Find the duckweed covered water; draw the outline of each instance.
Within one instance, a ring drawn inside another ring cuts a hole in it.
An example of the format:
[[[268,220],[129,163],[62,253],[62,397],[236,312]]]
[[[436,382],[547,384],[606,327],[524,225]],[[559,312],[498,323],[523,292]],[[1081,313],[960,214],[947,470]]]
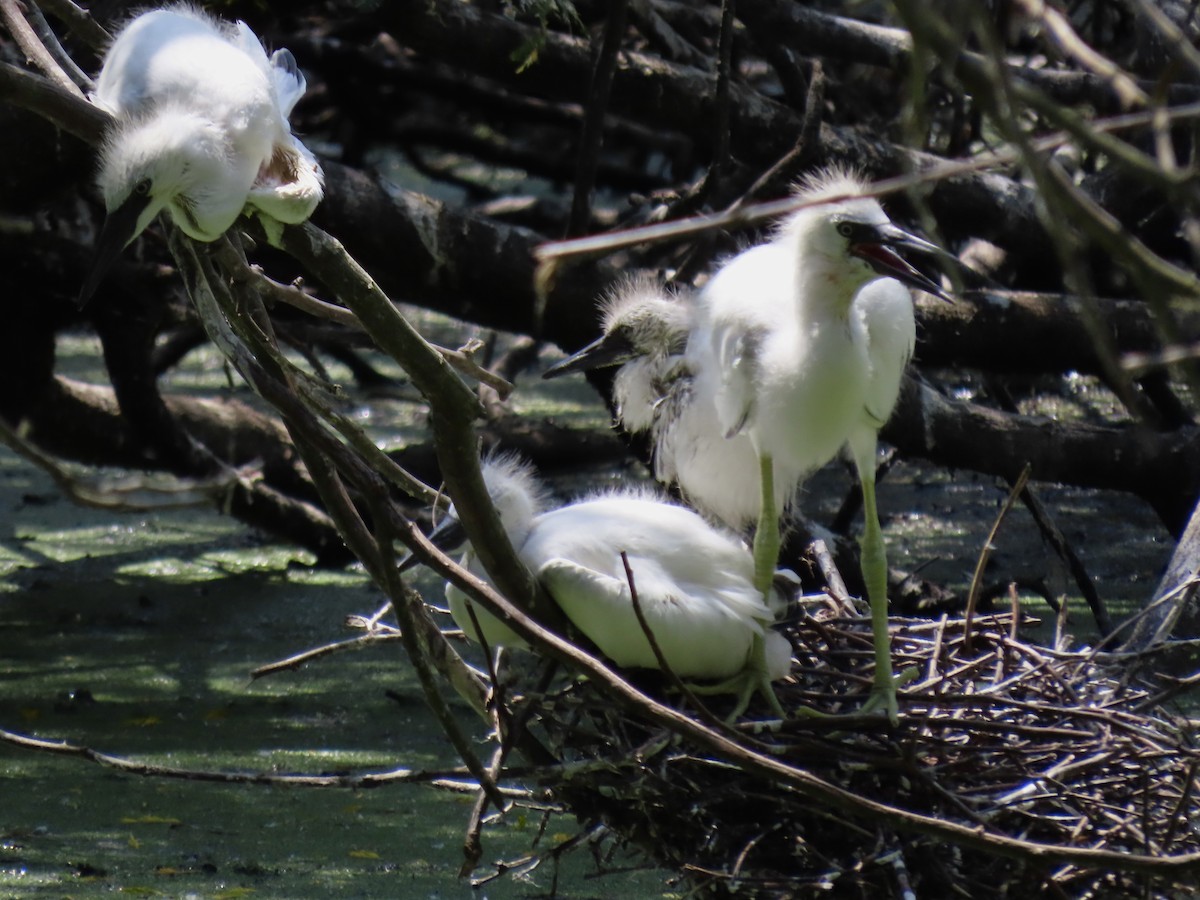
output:
[[[383,645],[327,658],[294,671],[251,682],[255,667],[351,635],[341,624],[347,614],[371,613],[382,600],[361,571],[313,570],[310,558],[290,547],[266,544],[238,523],[202,509],[128,515],[77,508],[61,497],[47,476],[0,448],[0,727],[152,763],[210,771],[326,773],[452,767],[459,762],[430,716],[399,645]],[[267,787],[138,777],[77,759],[0,746],[0,897],[80,897],[114,894],[157,897],[544,897],[557,879],[551,861],[522,878],[508,876],[474,889],[457,876],[471,797],[408,784],[365,790]],[[880,503],[893,562],[962,591],[1003,493],[988,478],[931,471],[906,462],[880,484]],[[1121,496],[1056,488],[1046,494],[1110,601],[1140,601],[1151,588],[1171,543],[1147,510]],[[562,898],[649,898],[673,896],[666,872],[644,869],[597,876],[587,851],[566,855],[556,886]],[[991,577],[1023,571],[1049,573],[1055,590],[1076,594],[1023,512],[1016,510],[997,541]],[[579,386],[570,391],[557,381],[540,395],[526,389],[517,399],[526,409],[583,427],[604,422],[604,409]],[[515,814],[485,830],[483,863],[520,859],[533,847],[541,821]],[[399,400],[360,417],[381,444],[396,445],[419,435],[421,409]],[[174,390],[226,391],[223,363],[210,351],[201,351],[175,377]],[[805,506],[819,518],[830,515],[848,482],[834,466],[806,488]],[[75,376],[96,370],[95,343],[78,339],[64,343],[63,367]],[[545,850],[576,832],[571,818],[551,820],[537,846]],[[463,726],[482,739],[483,728],[463,704],[451,698]],[[427,580],[417,586],[434,599],[438,587]],[[617,857],[612,866],[632,866],[638,861]]]

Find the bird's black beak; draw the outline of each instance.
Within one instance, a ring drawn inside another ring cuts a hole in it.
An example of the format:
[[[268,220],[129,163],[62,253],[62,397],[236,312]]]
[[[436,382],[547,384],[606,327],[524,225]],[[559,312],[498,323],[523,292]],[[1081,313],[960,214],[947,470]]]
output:
[[[894,278],[911,287],[927,292],[948,302],[953,302],[951,297],[936,283],[902,257],[896,250],[913,252],[928,256],[951,256],[948,252],[930,242],[909,233],[891,223],[865,227],[852,239],[849,250],[851,254],[864,260],[880,275]]]
[[[618,330],[603,336],[543,372],[542,378],[547,379],[574,372],[590,370],[624,363],[636,355],[635,349],[629,339],[622,331]]]
[[[77,305],[81,310],[94,294],[105,275],[124,249],[135,238],[138,220],[150,201],[150,195],[135,190],[119,207],[108,214],[97,241],[90,269],[77,299]]]
[[[452,550],[464,543],[467,538],[466,532],[460,521],[456,515],[449,514],[427,535],[427,539],[436,547],[444,552]],[[405,572],[419,564],[420,560],[413,554],[409,552],[397,565],[398,571]]]

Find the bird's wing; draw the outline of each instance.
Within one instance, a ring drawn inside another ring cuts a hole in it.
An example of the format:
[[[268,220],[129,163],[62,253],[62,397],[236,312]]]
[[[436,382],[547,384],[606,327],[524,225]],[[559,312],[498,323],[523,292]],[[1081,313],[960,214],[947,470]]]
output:
[[[865,412],[876,428],[882,427],[890,416],[897,399],[904,372],[914,352],[916,335],[913,307],[909,290],[896,279],[884,278],[871,282],[862,288],[854,301],[854,308],[861,317],[867,335],[870,372],[865,401]]]
[[[232,42],[256,63],[271,81],[282,120],[286,122],[292,110],[306,90],[306,81],[292,53],[286,49],[278,49],[268,58],[261,42],[255,33],[244,21],[237,20]]]
[[[262,44],[258,37],[244,21],[238,20],[231,38],[231,42],[254,61],[265,73],[270,69],[270,63]]]
[[[717,407],[726,438],[733,437],[744,429],[754,413],[755,386],[760,372],[759,359],[764,333],[762,329],[755,327],[741,329],[730,327],[714,332],[714,351],[717,362],[723,375],[722,386],[717,398]]]
[[[544,561],[535,574],[574,626],[616,663],[623,666],[653,666],[653,653],[646,638],[638,629],[628,587],[625,581],[564,558],[554,558]]]
[[[280,48],[273,53],[270,59],[272,75],[279,103],[280,111],[285,120],[289,118],[293,109],[306,90],[306,80],[290,50]]]
[[[629,555],[642,612],[658,646],[671,669],[682,677],[725,679],[742,670],[754,637],[763,633],[763,622],[739,615],[738,611],[724,604],[689,596],[682,588],[662,579],[656,561],[641,556]],[[633,607],[627,580],[602,573],[563,558],[548,559],[538,570],[538,576],[575,627],[588,637],[606,656],[622,667],[659,668],[658,661]]]

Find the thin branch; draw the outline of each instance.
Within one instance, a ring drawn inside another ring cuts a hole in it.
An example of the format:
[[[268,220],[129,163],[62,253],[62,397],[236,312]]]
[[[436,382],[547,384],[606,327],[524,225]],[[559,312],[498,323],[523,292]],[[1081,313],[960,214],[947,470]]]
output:
[[[70,0],[39,0],[40,4],[54,16],[67,25],[69,29],[95,50],[100,51],[106,48],[111,42],[111,36],[92,16],[89,11],[80,7]]]
[[[385,633],[383,634],[367,634],[309,649],[280,660],[257,667],[249,673],[252,681],[286,671],[295,671],[314,661],[329,656],[352,650],[358,650],[371,645],[401,640],[399,633]]]
[[[1027,462],[1013,484],[1002,506],[997,515],[980,551],[974,571],[966,604],[964,634],[964,644],[968,653],[972,651],[972,623],[982,586],[983,574],[994,547],[994,541],[1001,525],[1025,487],[1032,470],[1032,465]]]
[[[272,772],[238,772],[199,770],[140,762],[67,741],[49,740],[0,729],[0,743],[25,750],[78,758],[130,774],[151,777],[231,784],[253,784],[274,786],[360,789],[394,784],[423,783],[458,791],[475,790],[475,786],[450,779],[468,774],[464,767],[433,770],[421,770],[402,768],[380,772],[334,775],[281,774]],[[500,789],[513,797],[527,797],[530,793],[524,789]]]
[[[40,40],[65,72],[82,91],[89,92],[94,88],[94,82],[75,62],[62,46],[37,4],[30,0],[25,0],[28,17]]]
[[[628,0],[611,0],[607,5],[607,16],[601,44],[596,60],[582,129],[571,210],[568,226],[568,234],[578,234],[585,231],[590,217],[591,199],[603,135],[603,122],[608,109],[614,73],[625,29]]]
[[[593,257],[642,244],[679,241],[713,230],[722,229],[734,230],[754,226],[764,221],[777,218],[815,204],[793,198],[787,198],[679,220],[631,228],[605,234],[545,243],[536,248],[535,255],[541,263],[576,257]],[[1017,149],[1009,147],[962,160],[936,162],[915,172],[876,181],[871,186],[869,195],[879,197],[954,178],[1012,165],[1022,156]],[[1106,134],[1153,124],[1158,111],[1125,114],[1089,123],[1096,134]],[[1064,130],[1043,137],[1030,139],[1029,145],[1038,152],[1048,152],[1069,143],[1074,136]],[[1200,102],[1170,108],[1166,114],[1171,123],[1200,118]],[[831,197],[821,202],[832,203],[848,198]]]
[[[82,100],[84,95],[80,88],[63,69],[52,53],[46,47],[20,11],[17,0],[0,0],[0,16],[26,57],[47,75],[58,87]]]

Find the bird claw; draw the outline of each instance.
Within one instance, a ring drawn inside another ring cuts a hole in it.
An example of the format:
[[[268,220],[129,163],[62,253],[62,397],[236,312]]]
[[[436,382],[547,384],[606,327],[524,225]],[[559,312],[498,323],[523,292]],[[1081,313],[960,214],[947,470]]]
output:
[[[887,685],[876,683],[866,701],[857,713],[859,715],[869,715],[877,711],[885,712],[891,725],[897,725],[899,721],[899,714],[894,681],[890,678],[890,672]]]
[[[914,680],[920,673],[914,666],[895,675],[889,670],[877,671],[874,685],[870,695],[858,714],[870,714],[881,708],[886,714],[890,724],[894,726],[899,723],[899,714],[897,698],[897,688]]]
[[[770,679],[764,671],[759,671],[755,666],[750,666],[742,672],[724,681],[714,684],[688,684],[688,688],[697,695],[727,694],[736,694],[737,699],[732,710],[724,720],[728,725],[736,722],[745,712],[756,693],[762,694],[779,719],[787,719],[787,713],[775,693]]]

